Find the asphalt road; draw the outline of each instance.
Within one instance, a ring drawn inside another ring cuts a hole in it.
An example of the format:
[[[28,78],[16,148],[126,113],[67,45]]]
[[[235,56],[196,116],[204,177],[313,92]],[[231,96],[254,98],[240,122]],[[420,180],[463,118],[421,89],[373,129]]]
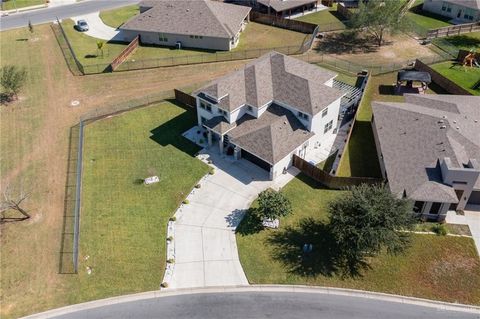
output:
[[[116,8],[131,4],[138,3],[140,0],[92,0],[88,1],[84,1],[69,5],[66,5],[34,10],[11,14],[8,16],[0,17],[0,31],[18,28],[27,26],[29,20],[34,25],[50,22],[56,20],[56,18],[63,19],[103,10]]]
[[[352,319],[440,319],[480,318],[480,314],[445,311],[420,306],[362,298],[333,295],[301,293],[247,292],[242,293],[204,294],[183,295],[128,302],[73,313],[54,318],[77,319],[113,318],[118,319],[137,318],[141,319],[150,318],[166,318],[179,319],[183,318],[196,319],[204,319],[227,318],[232,319],[265,318],[286,319],[305,318]]]

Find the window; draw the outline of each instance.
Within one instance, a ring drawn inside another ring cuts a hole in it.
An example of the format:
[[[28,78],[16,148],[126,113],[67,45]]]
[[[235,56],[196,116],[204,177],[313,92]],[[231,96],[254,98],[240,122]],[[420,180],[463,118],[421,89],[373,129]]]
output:
[[[218,108],[218,113],[223,114],[221,115],[227,116],[227,112],[225,110]]]
[[[473,20],[474,16],[475,13],[473,9],[468,8],[465,10],[464,19]]]
[[[193,37],[196,39],[198,39],[198,36],[196,35]]]
[[[324,134],[331,130],[333,126],[333,120],[332,120],[326,124],[325,125],[324,130]]]
[[[308,115],[302,112],[298,112],[298,117],[302,119],[308,120],[309,119]]]
[[[203,101],[200,101],[200,106],[201,108],[210,112],[212,112],[212,109],[211,105]]]
[[[442,11],[451,12],[452,10],[451,4],[449,3],[443,2],[442,5],[442,9],[441,9]]]
[[[328,113],[328,108],[325,108],[322,112],[322,118],[326,116]]]
[[[168,42],[168,38],[163,34],[159,34],[159,41],[162,42]]]
[[[439,214],[442,204],[443,203],[435,202],[434,203],[433,202],[429,213],[434,215]]]
[[[416,213],[421,213],[422,210],[424,206],[424,202],[422,201],[417,201],[414,203],[413,212]]]
[[[190,38],[194,38],[194,36],[192,35],[190,35]]]
[[[199,36],[199,39],[203,39],[203,36]]]
[[[454,184],[467,185],[468,183],[464,181],[453,181],[452,184]]]

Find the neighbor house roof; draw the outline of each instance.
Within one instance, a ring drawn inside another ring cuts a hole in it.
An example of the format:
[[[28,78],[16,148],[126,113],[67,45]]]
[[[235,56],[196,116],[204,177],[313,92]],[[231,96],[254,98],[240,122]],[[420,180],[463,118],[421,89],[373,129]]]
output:
[[[316,3],[318,0],[257,0],[258,2],[259,3],[265,6],[273,8],[274,10],[278,12],[295,8],[308,4],[312,3]]]
[[[134,17],[121,26],[121,29],[127,30],[144,31],[161,33],[204,36],[208,37],[229,38],[233,37],[240,31],[241,25],[244,20],[252,8],[208,0],[158,0],[142,2],[142,6],[151,7],[150,9]]]
[[[236,127],[229,131],[228,135],[232,143],[268,162],[274,164],[281,160],[313,136],[315,133],[308,132],[302,123],[288,110],[278,105],[272,104],[267,109],[258,119],[248,115],[243,116],[237,123]]]
[[[452,187],[443,183],[439,160],[449,157],[453,165],[461,168],[472,159],[480,160],[480,97],[470,96],[440,95],[414,95],[406,94],[405,103],[383,102],[376,102],[372,104],[375,126],[387,174],[388,182],[392,192],[401,195],[404,191],[407,196],[415,200],[424,201],[432,201],[456,203],[458,199]],[[480,178],[476,183],[475,188],[480,188]]]
[[[246,104],[255,107],[259,108],[273,101],[290,106],[307,114],[314,115],[320,112],[330,104],[344,95],[342,91],[325,85],[326,82],[336,77],[336,73],[285,55],[275,52],[271,52],[248,64],[242,69],[215,80],[206,86],[194,92],[195,95],[206,94],[218,100],[218,106],[228,111],[232,111]]]

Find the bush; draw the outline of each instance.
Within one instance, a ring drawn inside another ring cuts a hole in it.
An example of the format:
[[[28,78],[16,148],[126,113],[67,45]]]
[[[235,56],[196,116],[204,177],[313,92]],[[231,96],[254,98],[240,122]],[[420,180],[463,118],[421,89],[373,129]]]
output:
[[[168,259],[166,262],[170,264],[172,264],[176,261],[173,259]]]
[[[197,189],[201,188],[201,184],[196,184],[195,187]]]
[[[176,221],[176,217],[174,216],[173,216],[169,218],[169,221],[173,221],[172,222]]]
[[[431,227],[431,231],[438,235],[439,236],[446,236],[448,232],[446,228],[443,224],[436,224]]]
[[[182,203],[185,204],[189,204],[189,200],[187,199],[185,199],[185,201],[184,199]]]
[[[167,241],[171,242],[172,240],[173,242],[173,236],[169,236],[168,238],[167,236]]]
[[[267,190],[260,193],[258,199],[259,206],[258,210],[259,216],[273,220],[280,217],[288,215],[292,212],[292,207],[289,199],[285,197],[282,193],[272,190]]]
[[[210,175],[214,175],[215,172],[214,169],[211,169],[209,172]]]
[[[161,285],[162,288],[168,288],[168,283],[167,282],[163,282]]]

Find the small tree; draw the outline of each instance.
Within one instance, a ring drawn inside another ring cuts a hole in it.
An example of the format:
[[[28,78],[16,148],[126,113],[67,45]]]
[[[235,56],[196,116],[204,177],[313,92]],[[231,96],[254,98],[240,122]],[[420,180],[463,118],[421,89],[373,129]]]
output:
[[[28,28],[31,34],[32,32],[33,34],[34,30],[33,26],[30,20],[28,22]]]
[[[31,195],[22,188],[16,191],[9,185],[4,188],[3,197],[0,201],[0,221],[4,222],[8,220],[12,220],[16,221],[29,219],[31,216],[24,207],[23,209],[23,202]],[[19,213],[23,216],[19,218],[13,218],[5,217],[4,215],[7,210],[12,210]]]
[[[335,200],[329,204],[330,225],[332,233],[336,240],[344,262],[350,272],[354,272],[359,264],[365,263],[365,258],[379,253],[382,249],[386,248],[387,252],[396,254],[402,252],[409,244],[410,234],[401,230],[411,230],[415,222],[412,212],[413,205],[409,200],[396,198],[385,185],[376,186],[361,185],[352,188],[350,193]]]
[[[1,68],[0,84],[5,90],[9,98],[13,96],[18,99],[18,94],[25,83],[27,76],[27,70],[23,67],[21,68],[17,66],[13,65],[7,65]]]
[[[102,59],[104,54],[103,51],[104,42],[102,41],[97,41],[97,48],[101,53]]]
[[[272,190],[265,190],[259,194],[258,201],[259,206],[258,211],[259,216],[263,218],[271,219],[272,220],[290,214],[292,210],[291,204],[288,198],[285,197],[282,193]]]
[[[381,46],[383,42],[384,36],[387,33],[393,34],[405,29],[406,24],[402,10],[404,3],[401,1],[370,0],[366,3],[360,1],[358,10],[353,14],[350,21],[351,27],[365,30],[368,33],[374,38],[379,46]]]

